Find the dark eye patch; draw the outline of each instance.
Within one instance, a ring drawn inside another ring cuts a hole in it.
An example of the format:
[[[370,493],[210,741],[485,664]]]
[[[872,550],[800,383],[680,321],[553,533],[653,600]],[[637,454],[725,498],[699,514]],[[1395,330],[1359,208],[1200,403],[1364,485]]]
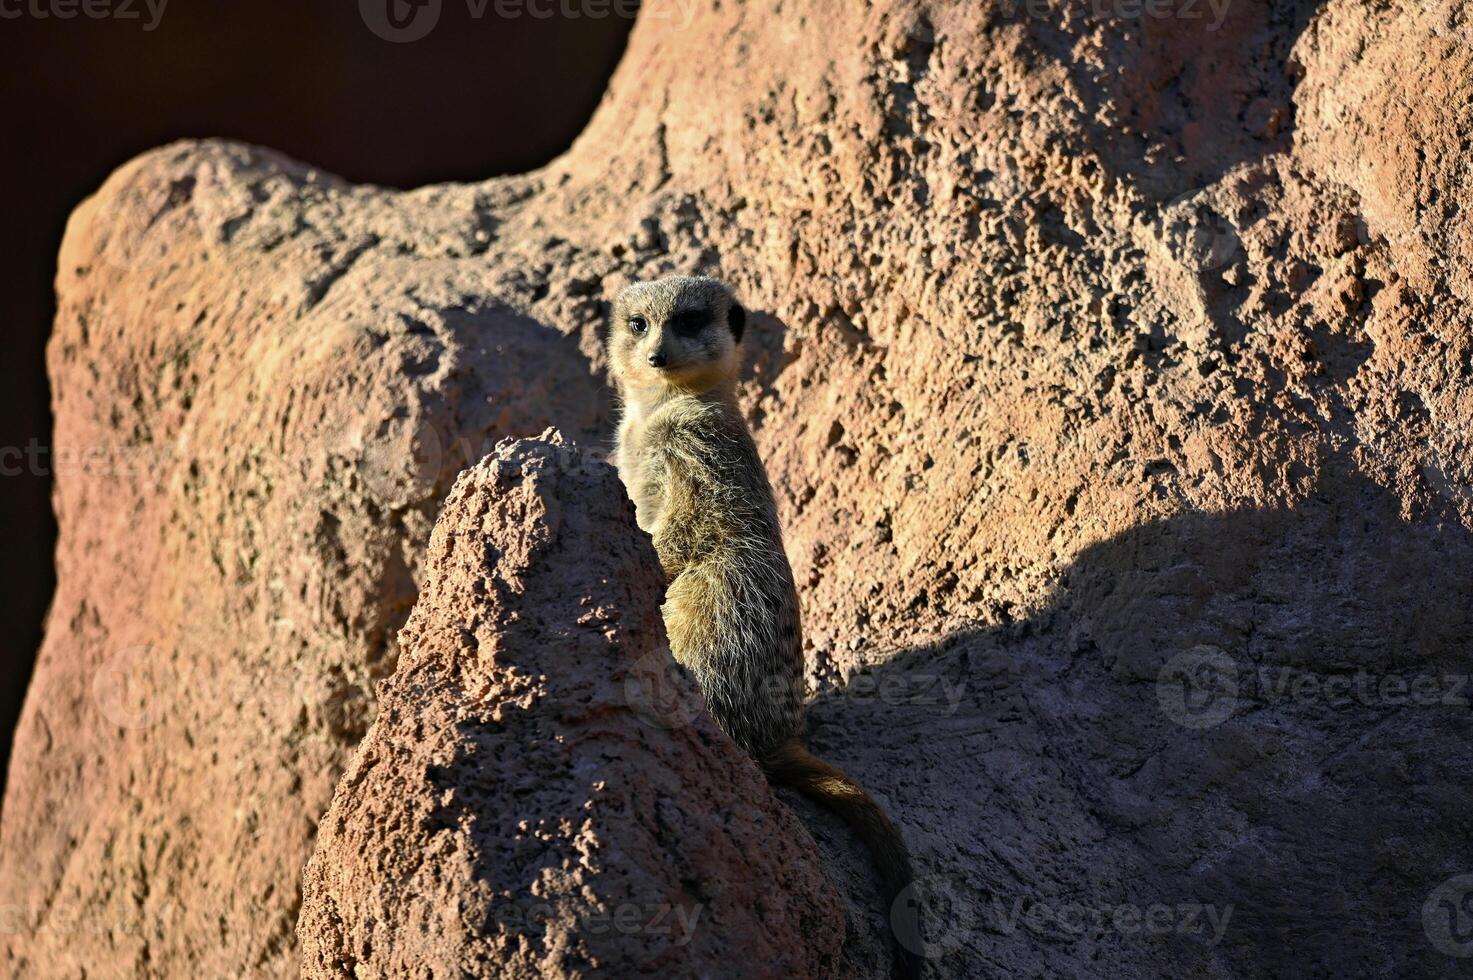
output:
[[[678,312],[672,317],[671,326],[677,334],[684,336],[693,336],[698,334],[710,324],[711,320],[710,311],[705,309],[695,309]]]

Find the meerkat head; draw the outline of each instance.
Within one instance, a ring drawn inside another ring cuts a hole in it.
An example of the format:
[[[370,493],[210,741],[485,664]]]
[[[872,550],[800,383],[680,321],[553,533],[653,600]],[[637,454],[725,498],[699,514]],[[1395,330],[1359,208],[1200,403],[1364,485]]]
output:
[[[673,277],[651,282],[636,283],[623,289],[615,300],[609,336],[609,355],[612,372],[624,389],[673,389],[701,394],[735,378],[740,366],[739,348],[745,326],[746,313],[726,283],[707,277]]]

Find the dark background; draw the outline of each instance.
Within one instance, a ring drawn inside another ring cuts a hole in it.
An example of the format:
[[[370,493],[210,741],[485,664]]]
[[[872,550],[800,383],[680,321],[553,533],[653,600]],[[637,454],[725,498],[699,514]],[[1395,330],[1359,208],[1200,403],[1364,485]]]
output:
[[[54,0],[0,0],[0,27],[0,188],[0,309],[7,345],[0,363],[0,447],[50,442],[51,426],[44,349],[53,313],[55,259],[68,213],[118,166],[143,150],[183,137],[221,136],[262,144],[350,179],[406,188],[432,182],[477,179],[534,168],[566,149],[591,114],[620,55],[633,20],[623,15],[498,18],[493,2],[478,19],[465,0],[445,0],[437,26],[425,38],[408,43],[386,42],[367,27],[356,0],[169,0],[154,31],[143,30],[152,17],[141,0],[131,0],[138,19],[39,16]],[[0,476],[0,526],[7,532],[0,559],[0,759],[6,760],[54,585],[52,554],[55,537],[48,475]]]

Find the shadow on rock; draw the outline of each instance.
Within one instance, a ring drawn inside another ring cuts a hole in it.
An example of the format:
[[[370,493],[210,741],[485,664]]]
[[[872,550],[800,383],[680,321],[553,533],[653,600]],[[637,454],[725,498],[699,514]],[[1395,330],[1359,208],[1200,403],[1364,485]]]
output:
[[[889,806],[912,842],[937,976],[1432,976],[1448,970],[1448,956],[1473,954],[1467,907],[1473,852],[1465,823],[1469,767],[1473,543],[1458,524],[1407,523],[1388,493],[1353,474],[1331,475],[1295,510],[1180,515],[1091,546],[1076,557],[1045,613],[1005,629],[957,633],[930,647],[910,650],[818,697],[809,716],[813,750],[848,769]],[[863,868],[842,827],[806,808],[804,815],[830,861]],[[875,901],[849,893],[850,915]]]

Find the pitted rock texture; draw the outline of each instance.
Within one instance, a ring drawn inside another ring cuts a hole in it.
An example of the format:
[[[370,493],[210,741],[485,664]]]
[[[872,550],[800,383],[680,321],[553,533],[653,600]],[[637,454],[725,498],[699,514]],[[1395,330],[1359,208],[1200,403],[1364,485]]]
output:
[[[659,608],[663,576],[649,539],[639,531],[613,468],[574,451],[554,434],[538,440],[509,441],[457,479],[430,541],[423,591],[402,633],[398,671],[379,688],[379,713],[340,783],[306,872],[300,924],[304,977],[538,977],[647,976],[814,977],[835,975],[845,921],[811,839],[793,814],[776,801],[755,764],[717,730],[692,687],[685,701],[647,683],[670,659]]]
[[[220,143],[176,144],[130,163],[72,218],[59,267],[60,311],[50,353],[59,450],[93,460],[58,476],[58,592],[15,749],[0,835],[0,904],[22,914],[3,939],[8,972],[34,976],[294,974],[298,881],[319,819],[392,669],[435,513],[453,475],[505,434],[608,435],[600,338],[609,296],[631,279],[700,271],[727,276],[753,311],[744,402],[772,476],[802,597],[812,685],[811,743],[886,801],[911,841],[938,927],[933,976],[1444,976],[1471,927],[1452,882],[1473,869],[1467,814],[1473,493],[1468,187],[1473,9],[1466,0],[1155,4],[760,2],[645,11],[602,106],[570,153],[531,175],[399,194],[350,186],[263,151]],[[866,865],[840,829],[797,801],[850,915],[846,970],[876,970]]]

